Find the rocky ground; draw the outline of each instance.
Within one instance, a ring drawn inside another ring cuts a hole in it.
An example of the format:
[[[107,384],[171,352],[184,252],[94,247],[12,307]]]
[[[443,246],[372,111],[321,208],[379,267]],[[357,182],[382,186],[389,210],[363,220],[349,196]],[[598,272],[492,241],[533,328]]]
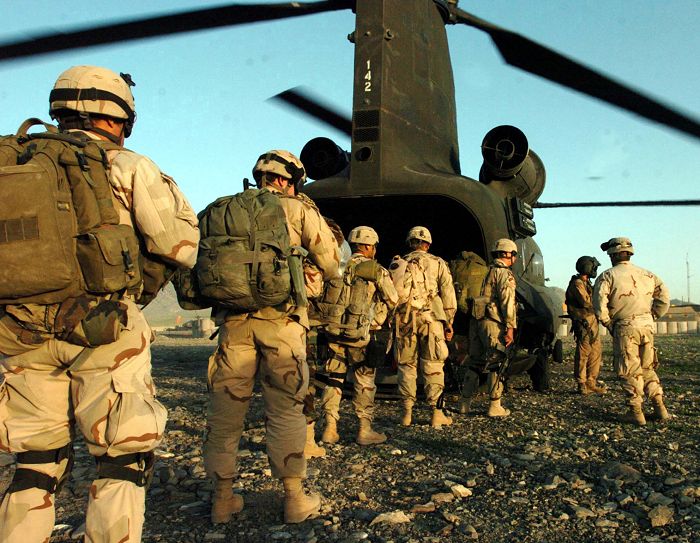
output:
[[[673,419],[666,425],[651,423],[642,428],[618,424],[617,415],[622,411],[622,397],[610,369],[610,345],[606,344],[606,369],[601,376],[612,388],[608,395],[583,397],[572,393],[572,344],[567,342],[565,364],[553,366],[553,391],[546,395],[533,392],[526,377],[515,378],[504,402],[514,413],[505,421],[485,418],[485,399],[476,404],[473,415],[456,417],[454,426],[432,431],[427,408],[415,410],[416,424],[406,429],[396,425],[398,403],[385,400],[378,402],[376,425],[391,435],[388,443],[366,449],[353,442],[357,426],[348,401],[343,401],[342,443],[327,448],[327,458],[310,460],[307,486],[325,495],[321,517],[296,526],[282,524],[281,485],[271,477],[266,455],[261,399],[256,395],[241,445],[239,490],[246,499],[245,511],[227,526],[212,527],[208,521],[210,486],[204,477],[201,450],[206,407],[205,367],[214,344],[206,340],[158,340],[154,346],[154,372],[161,400],[169,407],[170,417],[166,438],[158,452],[156,474],[148,495],[144,541],[177,542],[225,541],[256,542],[270,541],[409,542],[457,541],[504,542],[667,541],[700,542],[700,336],[657,337],[662,352],[660,373]],[[84,447],[79,447],[72,479],[58,497],[56,528],[50,542],[79,540],[87,492],[94,469]],[[5,489],[13,473],[12,457],[0,456],[0,491]]]

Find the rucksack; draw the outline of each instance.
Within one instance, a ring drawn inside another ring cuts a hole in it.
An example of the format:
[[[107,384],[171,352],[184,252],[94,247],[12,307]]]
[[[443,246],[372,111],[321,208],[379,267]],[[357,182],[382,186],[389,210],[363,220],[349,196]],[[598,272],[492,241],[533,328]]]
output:
[[[422,311],[430,308],[433,300],[437,293],[434,289],[430,289],[423,263],[423,258],[414,254],[410,254],[407,259],[396,255],[393,259],[389,269],[395,287],[399,296],[399,306],[406,306],[406,311],[415,310]]]
[[[141,284],[139,241],[133,227],[120,224],[108,177],[109,164],[105,151],[122,148],[110,142],[90,139],[80,132],[63,133],[53,126],[33,118],[22,123],[16,135],[0,137],[0,269],[0,304],[56,304],[85,294],[99,296],[122,292],[137,292]],[[27,134],[30,127],[43,123],[48,132]]]
[[[198,214],[201,237],[194,273],[182,280],[183,272],[175,285],[188,286],[189,292],[178,292],[179,297],[196,301],[199,306],[220,305],[241,313],[253,311],[285,302],[293,295],[299,297],[304,295],[303,275],[300,248],[291,249],[285,212],[278,197],[267,189],[248,189],[239,194],[219,198]]]
[[[375,260],[368,260],[357,263],[351,260],[346,267],[342,277],[329,280],[325,283],[323,293],[316,305],[319,311],[321,320],[327,335],[341,340],[354,341],[360,340],[368,337],[370,327],[374,319],[374,311],[372,300],[369,296],[369,288],[370,282],[378,282],[380,271],[380,265]]]
[[[469,313],[472,300],[481,295],[482,287],[489,270],[488,265],[484,259],[475,253],[466,251],[462,251],[454,260],[450,261],[450,269],[454,282],[457,299],[458,310],[464,313]]]

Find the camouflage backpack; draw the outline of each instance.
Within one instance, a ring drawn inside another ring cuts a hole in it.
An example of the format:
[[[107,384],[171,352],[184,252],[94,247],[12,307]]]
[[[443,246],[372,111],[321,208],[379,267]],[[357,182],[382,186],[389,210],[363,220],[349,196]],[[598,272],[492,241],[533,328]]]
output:
[[[198,214],[201,235],[197,260],[192,275],[181,271],[175,284],[181,305],[187,300],[199,307],[206,307],[217,304],[241,313],[250,312],[285,302],[294,294],[297,305],[306,305],[301,260],[305,252],[302,248],[291,248],[287,227],[286,216],[278,197],[267,189],[249,189],[236,195],[219,198]]]
[[[454,260],[450,261],[450,269],[454,282],[455,289],[457,297],[458,310],[468,315],[473,299],[481,295],[482,287],[485,279],[488,273],[489,267],[485,260],[475,253],[466,251],[462,251]]]
[[[137,292],[141,284],[139,264],[139,242],[133,227],[120,224],[107,174],[109,167],[105,151],[121,148],[111,142],[91,140],[81,133],[62,133],[55,127],[36,119],[30,119],[22,124],[16,135],[0,137],[0,300],[0,304],[55,304],[86,294],[96,297],[121,292]],[[30,127],[42,123],[48,132],[27,134]]]
[[[395,287],[399,296],[399,306],[404,306],[407,313],[413,310],[421,311],[430,308],[437,293],[430,289],[422,259],[422,257],[412,253],[405,258],[396,255],[393,259],[389,269]]]
[[[374,260],[369,260],[358,262],[350,260],[341,278],[336,278],[326,282],[323,293],[317,304],[320,315],[320,319],[325,326],[326,334],[336,339],[351,341],[358,341],[368,337],[370,327],[374,319],[374,309],[369,294],[369,283],[379,281],[380,265]]]

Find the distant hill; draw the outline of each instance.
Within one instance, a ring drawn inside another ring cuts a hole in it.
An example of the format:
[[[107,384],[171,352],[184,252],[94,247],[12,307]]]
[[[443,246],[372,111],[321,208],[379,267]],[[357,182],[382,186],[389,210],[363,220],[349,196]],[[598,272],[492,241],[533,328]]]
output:
[[[187,311],[180,308],[173,286],[170,284],[143,310],[150,325],[154,327],[172,327],[179,323],[178,316],[181,318],[181,323],[199,317],[207,317],[211,314],[209,309],[194,311]]]

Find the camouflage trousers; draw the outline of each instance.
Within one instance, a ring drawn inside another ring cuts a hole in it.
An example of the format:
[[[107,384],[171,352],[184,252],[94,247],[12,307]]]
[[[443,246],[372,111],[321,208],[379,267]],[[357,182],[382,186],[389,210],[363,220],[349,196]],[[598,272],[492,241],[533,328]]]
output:
[[[126,300],[128,321],[116,342],[95,348],[85,348],[54,339],[25,344],[18,340],[17,325],[6,316],[0,320],[0,338],[1,368],[6,382],[0,387],[0,450],[8,452],[47,451],[67,445],[74,439],[76,426],[82,433],[91,455],[115,457],[151,451],[161,442],[167,417],[166,409],[155,399],[155,388],[152,381],[150,347],[152,333],[143,315],[134,303]],[[140,542],[145,510],[145,487],[126,480],[111,478],[99,478],[90,486],[86,519],[86,541],[94,543]],[[55,522],[55,494],[33,487],[6,494],[0,506],[0,540],[4,543],[20,543],[48,541]],[[56,463],[18,463],[17,468],[36,471],[58,479],[63,478],[68,461],[63,459]],[[137,462],[125,466],[139,471]]]
[[[403,400],[415,403],[417,391],[417,377],[419,365],[422,374],[427,403],[431,406],[435,406],[444,389],[444,362],[449,354],[444,334],[444,327],[442,321],[436,321],[431,318],[424,319],[419,314],[415,319],[415,325],[411,322],[399,326],[394,342],[394,355],[398,365],[398,380],[399,392]]]
[[[462,397],[471,398],[480,391],[487,391],[491,401],[499,400],[502,396],[504,386],[496,372],[483,372],[487,357],[494,349],[505,350],[505,343],[504,339],[505,327],[501,324],[489,319],[471,319],[469,327],[469,361],[465,373],[462,390]]]
[[[321,401],[322,408],[326,416],[339,420],[339,412],[343,386],[348,367],[352,368],[354,379],[353,407],[358,418],[365,418],[372,422],[374,411],[374,401],[376,390],[375,380],[376,368],[372,368],[362,365],[366,357],[366,347],[353,347],[330,342],[329,347],[331,354],[326,366],[326,372],[334,386],[328,386],[324,389]]]
[[[636,407],[641,407],[645,394],[650,399],[664,394],[658,376],[655,371],[654,334],[649,327],[640,327],[617,325],[614,330],[613,345],[614,369],[622,383],[622,388],[626,392],[629,406]]]
[[[240,438],[244,427],[244,420],[252,397],[256,374],[260,374],[265,413],[267,450],[273,477],[306,477],[306,460],[303,453],[306,439],[306,422],[303,412],[303,403],[308,387],[308,367],[306,361],[306,329],[296,321],[287,317],[270,320],[247,318],[226,321],[220,328],[218,348],[210,358],[208,370],[209,404],[207,420],[207,433],[204,445],[204,459],[207,475],[213,479],[233,479],[236,472],[236,460]]]
[[[602,359],[602,343],[600,337],[596,335],[594,340],[588,334],[576,338],[576,350],[574,356],[574,377],[579,385],[584,385],[587,383],[594,385],[596,384],[600,370]]]

